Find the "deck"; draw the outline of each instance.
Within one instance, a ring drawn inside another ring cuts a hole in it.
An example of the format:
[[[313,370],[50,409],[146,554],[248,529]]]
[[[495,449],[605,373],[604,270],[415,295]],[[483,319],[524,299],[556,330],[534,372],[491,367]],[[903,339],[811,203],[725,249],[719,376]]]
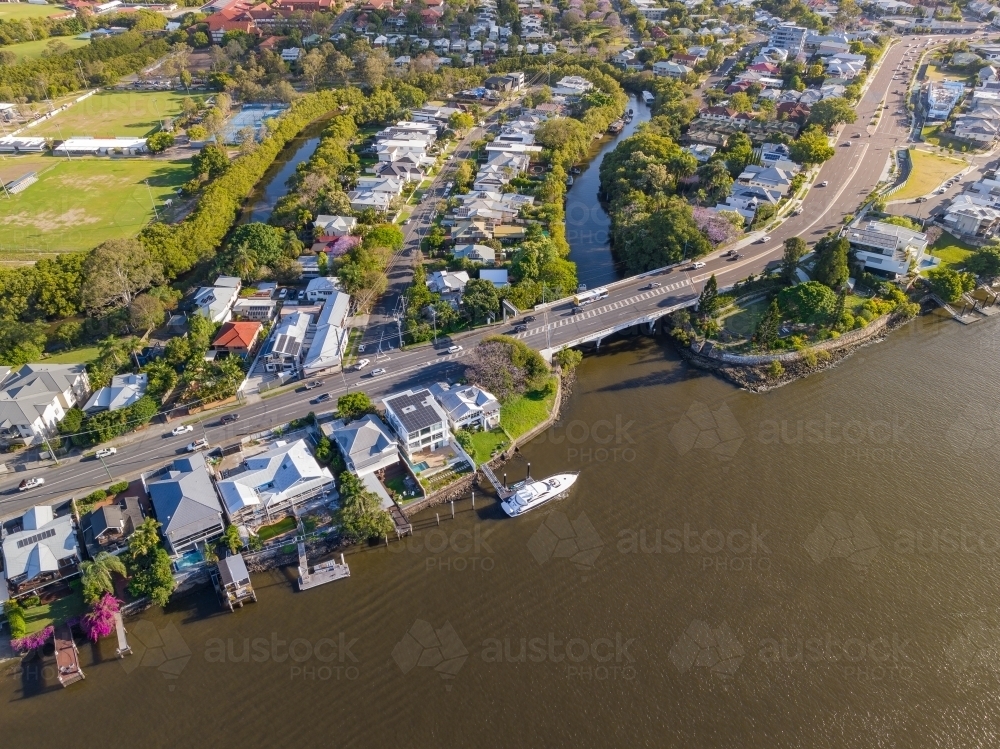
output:
[[[73,639],[71,630],[68,625],[63,624],[56,628],[54,638],[56,662],[59,682],[64,688],[76,682],[83,680],[85,676],[80,666],[78,649]]]
[[[115,612],[114,616],[117,640],[117,644],[116,653],[117,657],[122,658],[126,655],[132,655],[132,650],[128,643],[122,616],[120,612]]]
[[[340,555],[340,562],[333,560],[310,567],[308,565],[304,543],[299,542],[298,546],[299,564],[299,577],[298,582],[300,590],[307,590],[340,579],[350,577],[350,570],[344,561],[344,555]]]

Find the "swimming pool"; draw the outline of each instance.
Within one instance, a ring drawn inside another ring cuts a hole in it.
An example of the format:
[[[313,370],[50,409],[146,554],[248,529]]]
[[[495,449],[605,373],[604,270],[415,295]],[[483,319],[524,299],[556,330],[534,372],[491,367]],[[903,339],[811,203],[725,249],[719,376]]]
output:
[[[195,549],[184,554],[174,563],[175,571],[180,572],[199,566],[205,559],[201,550]]]

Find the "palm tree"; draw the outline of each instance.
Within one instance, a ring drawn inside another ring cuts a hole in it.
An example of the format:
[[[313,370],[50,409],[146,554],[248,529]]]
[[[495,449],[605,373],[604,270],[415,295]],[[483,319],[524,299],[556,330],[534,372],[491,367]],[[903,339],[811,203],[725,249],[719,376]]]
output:
[[[257,263],[252,251],[246,243],[242,243],[235,248],[232,261],[232,267],[239,277],[246,281],[253,280],[253,275],[257,268]]]
[[[118,557],[107,552],[99,552],[92,561],[85,561],[80,564],[80,568],[83,585],[83,595],[88,602],[93,602],[97,600],[105,593],[114,594],[114,588],[112,574],[117,573],[123,577],[127,574],[125,565]]]

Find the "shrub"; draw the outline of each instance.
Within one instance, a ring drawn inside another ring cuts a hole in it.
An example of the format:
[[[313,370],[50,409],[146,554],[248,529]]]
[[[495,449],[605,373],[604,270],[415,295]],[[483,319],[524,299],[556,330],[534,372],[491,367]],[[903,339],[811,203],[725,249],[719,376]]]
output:
[[[111,495],[115,495],[120,493],[126,491],[130,483],[126,481],[121,481],[115,483],[108,487],[107,494]]]
[[[11,601],[6,604],[5,610],[12,640],[22,638],[26,635],[27,629],[23,611],[20,605],[15,601]]]
[[[779,360],[773,360],[767,368],[767,376],[771,379],[776,379],[781,377],[785,373],[785,369]]]
[[[803,353],[802,359],[805,364],[811,368],[816,366],[818,362],[817,353],[812,349],[806,349]]]
[[[103,489],[97,489],[84,498],[85,503],[92,505],[102,501],[108,496],[108,492]]]

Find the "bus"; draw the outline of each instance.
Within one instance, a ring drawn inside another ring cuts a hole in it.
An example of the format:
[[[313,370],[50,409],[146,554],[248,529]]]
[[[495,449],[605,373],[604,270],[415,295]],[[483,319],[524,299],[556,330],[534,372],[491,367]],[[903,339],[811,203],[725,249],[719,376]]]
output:
[[[606,298],[609,292],[606,287],[599,287],[599,288],[579,293],[574,297],[574,302],[576,306],[581,306]]]

